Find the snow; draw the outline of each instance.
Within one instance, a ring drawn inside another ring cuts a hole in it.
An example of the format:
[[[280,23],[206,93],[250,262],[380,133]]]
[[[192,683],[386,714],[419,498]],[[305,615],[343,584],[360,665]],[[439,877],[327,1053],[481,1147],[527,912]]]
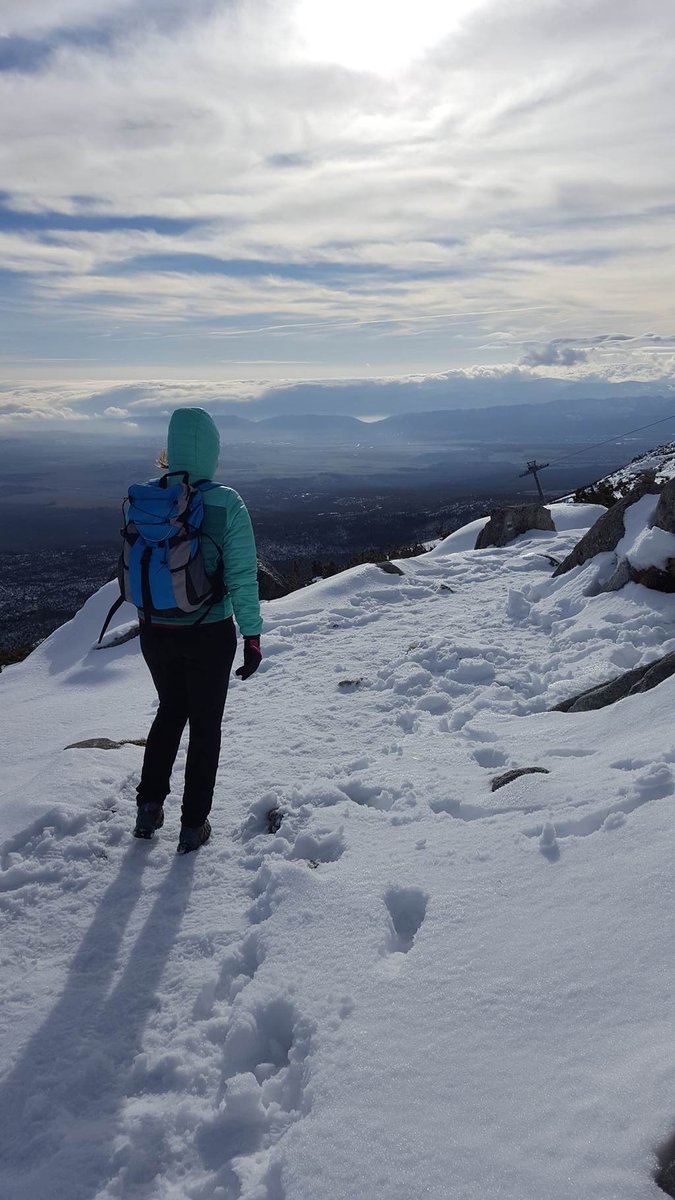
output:
[[[649,523],[652,518],[658,503],[659,495],[646,495],[627,509],[624,515],[624,536],[618,544],[616,550],[617,555],[627,558],[635,569],[646,569],[653,566],[663,570],[667,569],[668,559],[675,559],[675,536],[659,527],[650,528]]]
[[[576,530],[586,531],[601,516],[607,511],[604,507],[596,505],[558,502],[546,506],[551,514],[557,532]],[[478,536],[490,518],[486,516],[471,522],[434,545],[430,553],[437,557],[444,557],[448,554],[466,551],[474,549]]]
[[[603,506],[590,504],[577,504],[569,502],[557,502],[547,506],[550,512],[557,532],[576,530],[584,532],[594,524],[607,511]]]
[[[675,442],[670,442],[655,448],[647,453],[636,458],[626,466],[606,477],[606,481],[614,485],[623,484],[629,484],[637,481],[637,477],[647,471],[654,471],[657,482],[663,483],[675,477]]]
[[[130,838],[142,748],[63,749],[85,738],[133,739],[145,736],[157,702],[135,638],[100,650],[94,644],[115,590],[108,584],[26,661],[0,675],[4,768],[0,801],[0,1063],[0,1195],[16,1200],[566,1200],[657,1200],[654,1151],[675,1129],[672,921],[675,891],[671,849],[675,822],[675,679],[598,712],[561,714],[549,709],[570,695],[675,649],[674,599],[630,583],[620,593],[593,594],[607,554],[553,581],[547,556],[562,560],[597,514],[592,506],[552,505],[557,532],[528,534],[506,548],[473,552],[478,521],[390,575],[367,563],[264,606],[263,665],[246,684],[232,677],[210,843],[193,856],[175,856],[179,795],[169,797],[165,827],[150,844]],[[643,546],[649,505],[629,509],[624,554]],[[490,780],[512,767],[545,767],[496,790]],[[132,629],[133,609],[121,608],[109,640]],[[269,833],[268,813],[284,814],[276,833]]]
[[[490,519],[486,516],[469,523],[440,541],[430,553],[438,557],[443,557],[449,553],[455,553],[474,549],[477,537]]]

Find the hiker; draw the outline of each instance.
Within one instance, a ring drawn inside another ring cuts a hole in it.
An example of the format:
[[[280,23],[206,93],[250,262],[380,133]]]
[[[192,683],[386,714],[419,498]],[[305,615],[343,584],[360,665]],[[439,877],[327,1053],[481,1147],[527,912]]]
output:
[[[244,681],[256,671],[261,662],[260,635],[262,624],[258,594],[256,545],[249,514],[239,494],[224,485],[208,485],[202,494],[204,508],[199,540],[207,574],[224,576],[225,596],[204,603],[196,612],[172,617],[149,615],[139,608],[141,650],[159,695],[159,706],[147,739],[137,798],[138,810],[134,836],[148,839],[164,824],[163,802],[170,790],[171,773],[185,726],[189,722],[189,732],[178,853],[189,853],[207,841],[211,832],[209,820],[221,741],[221,725],[237,640],[233,615],[244,639],[244,663],[235,673]],[[166,464],[171,484],[186,478],[191,485],[214,478],[221,444],[216,425],[209,414],[199,407],[175,410],[169,422]]]

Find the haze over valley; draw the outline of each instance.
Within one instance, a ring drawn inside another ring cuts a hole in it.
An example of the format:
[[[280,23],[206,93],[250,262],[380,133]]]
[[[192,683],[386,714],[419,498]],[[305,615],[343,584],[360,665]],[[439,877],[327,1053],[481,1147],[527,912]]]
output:
[[[348,415],[286,414],[255,420],[227,413],[216,415],[223,443],[218,478],[242,493],[252,514],[260,555],[297,586],[323,570],[345,565],[364,553],[384,557],[453,531],[495,505],[537,498],[534,480],[521,475],[529,459],[551,464],[540,477],[550,499],[611,472],[652,445],[675,424],[669,420],[670,396],[585,401],[561,409],[557,403],[403,414],[368,423]],[[5,517],[0,534],[0,651],[32,645],[69,617],[113,572],[118,554],[122,502],[129,484],[160,472],[154,463],[162,444],[163,424],[123,433],[117,423],[101,421],[94,431],[80,426],[9,434],[3,440],[1,495]],[[625,437],[611,435],[644,425],[650,427]]]

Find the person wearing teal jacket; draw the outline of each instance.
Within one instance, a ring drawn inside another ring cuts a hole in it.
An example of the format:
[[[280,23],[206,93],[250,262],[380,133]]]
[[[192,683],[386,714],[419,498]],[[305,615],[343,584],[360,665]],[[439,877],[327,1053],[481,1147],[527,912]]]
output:
[[[190,724],[178,852],[184,854],[201,846],[212,833],[209,820],[220,751],[222,718],[237,641],[234,619],[244,639],[244,663],[235,673],[245,681],[257,670],[261,660],[260,637],[262,625],[258,592],[256,546],[250,518],[242,498],[232,489],[220,484],[203,492],[204,516],[201,531],[201,546],[207,572],[213,574],[222,555],[222,568],[227,592],[223,598],[193,614],[147,621],[139,609],[141,649],[159,696],[159,707],[148,736],[137,794],[138,807],[135,836],[149,839],[164,821],[163,803],[170,790],[171,774],[185,725]],[[167,459],[168,471],[187,474],[190,483],[214,479],[221,445],[218,430],[211,416],[201,408],[184,408],[173,412],[168,429]]]

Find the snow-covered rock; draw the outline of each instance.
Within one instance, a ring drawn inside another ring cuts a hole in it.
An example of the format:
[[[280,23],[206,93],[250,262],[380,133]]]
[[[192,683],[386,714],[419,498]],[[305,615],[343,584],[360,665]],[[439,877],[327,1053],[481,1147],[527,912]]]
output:
[[[630,493],[607,510],[603,509],[602,513],[556,570],[555,575],[560,576],[603,553],[617,550],[617,556],[621,555],[621,544],[626,535],[627,527],[634,505],[637,510],[637,523],[640,530],[644,528],[643,518],[645,505],[649,507],[649,516],[653,513],[658,501],[659,488],[655,484],[644,481],[637,485]]]
[[[554,572],[557,577],[607,552],[613,552],[609,573],[598,576],[593,591],[618,591],[630,582],[640,583],[655,590],[675,593],[675,479],[663,486],[644,479],[629,494],[605,511]]]
[[[635,480],[647,472],[654,472],[656,482],[662,484],[675,478],[675,442],[669,442],[655,448],[646,454],[637,456],[632,462],[607,476],[602,482],[607,482],[616,488],[623,486],[632,486]]]

